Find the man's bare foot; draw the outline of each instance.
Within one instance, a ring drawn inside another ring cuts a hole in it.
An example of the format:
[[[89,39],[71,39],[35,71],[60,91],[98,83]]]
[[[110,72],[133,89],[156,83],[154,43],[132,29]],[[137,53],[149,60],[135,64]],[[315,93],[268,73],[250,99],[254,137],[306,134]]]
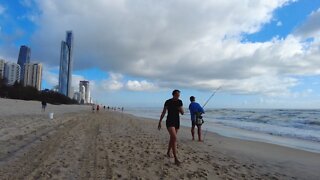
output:
[[[176,157],[175,159],[175,163],[178,167],[179,165],[180,167],[181,163]]]
[[[167,157],[170,158],[172,157],[170,152],[167,152]]]
[[[202,142],[204,141],[200,139],[200,140],[197,141]]]

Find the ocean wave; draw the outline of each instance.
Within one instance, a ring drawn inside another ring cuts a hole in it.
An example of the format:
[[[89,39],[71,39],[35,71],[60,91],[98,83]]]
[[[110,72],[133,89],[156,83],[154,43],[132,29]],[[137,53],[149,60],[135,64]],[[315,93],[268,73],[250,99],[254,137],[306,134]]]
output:
[[[204,117],[206,122],[212,122],[236,128],[277,136],[281,136],[312,141],[320,142],[320,110],[289,110],[281,109],[275,110],[253,109],[207,109]],[[160,112],[159,108],[150,108],[148,109],[139,109],[139,111],[134,111],[133,115],[134,114],[139,116],[158,119],[160,115]],[[186,116],[182,116],[182,120],[189,120],[189,114],[184,115]]]
[[[319,131],[315,130],[308,130],[299,128],[289,127],[282,127],[275,125],[271,124],[257,125],[256,123],[248,122],[244,123],[240,123],[236,121],[230,121],[232,120],[228,121],[215,121],[215,123],[221,124],[227,126],[246,130],[251,131],[268,134],[272,135],[279,136],[294,138],[305,140],[320,142],[320,135]]]

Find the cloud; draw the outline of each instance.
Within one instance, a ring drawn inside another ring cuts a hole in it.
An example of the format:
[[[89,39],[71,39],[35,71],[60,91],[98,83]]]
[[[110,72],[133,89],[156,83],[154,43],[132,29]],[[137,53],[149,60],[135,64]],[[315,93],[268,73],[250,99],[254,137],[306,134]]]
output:
[[[2,15],[6,10],[6,8],[2,5],[0,3],[0,15]]]
[[[34,4],[33,0],[20,0],[19,2],[22,6],[29,7],[33,6]]]
[[[43,80],[46,81],[47,84],[53,87],[58,85],[59,83],[59,74],[57,73],[52,72],[54,71],[58,71],[58,68],[56,67],[52,68],[48,67],[45,63],[45,65],[43,65]],[[71,85],[74,89],[75,91],[79,91],[79,82],[83,80],[87,80],[84,76],[75,74],[73,74],[72,77],[72,81]]]
[[[73,74],[72,77],[72,86],[74,89],[74,91],[79,91],[79,82],[84,80],[88,80],[85,78],[83,77],[85,76]]]
[[[278,21],[276,25],[276,26],[280,27],[278,26],[282,26],[282,22],[280,21]]]
[[[49,85],[53,87],[58,85],[59,84],[58,80],[59,75],[55,73],[53,73],[50,71],[49,70],[46,66],[43,66],[44,71],[43,69],[42,79],[48,83],[48,85]]]
[[[295,33],[296,35],[301,36],[305,38],[319,36],[320,34],[320,7],[319,9],[315,11],[310,14],[305,22],[299,27],[297,29]]]
[[[111,91],[119,90],[123,88],[124,86],[123,82],[122,81],[123,76],[120,74],[114,73],[110,73],[110,78],[102,81],[101,83],[104,90]]]
[[[51,0],[41,1],[35,1],[41,11],[35,21],[39,28],[32,37],[33,55],[54,66],[59,64],[60,43],[65,37],[65,31],[70,29],[74,31],[75,40],[74,61],[75,69],[83,69],[95,66],[109,72],[116,72],[110,78],[102,82],[104,90],[119,90],[125,87],[129,90],[147,90],[155,87],[164,88],[182,87],[189,88],[210,90],[222,85],[228,91],[235,93],[260,93],[270,95],[289,93],[287,92],[299,82],[293,77],[320,74],[319,49],[319,41],[305,42],[295,35],[289,35],[283,39],[275,38],[264,43],[242,42],[243,34],[251,34],[259,31],[264,25],[272,20],[274,11],[293,1],[287,0],[253,1],[244,2],[235,0],[227,1],[199,1],[195,0],[159,1],[154,0],[130,1],[121,0],[117,1],[99,0],[93,2],[72,0],[67,1],[57,0]],[[148,81],[138,81],[132,80],[125,82],[122,77],[117,77],[116,73],[140,79],[148,79]]]
[[[157,89],[157,88],[154,84],[149,82],[145,80],[140,81],[134,80],[130,80],[126,83],[126,87],[130,90],[135,91],[148,91]]]

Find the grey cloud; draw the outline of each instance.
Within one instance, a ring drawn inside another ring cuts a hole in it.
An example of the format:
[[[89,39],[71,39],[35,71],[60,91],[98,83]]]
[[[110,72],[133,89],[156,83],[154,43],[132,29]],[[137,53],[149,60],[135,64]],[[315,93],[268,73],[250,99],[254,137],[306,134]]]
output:
[[[50,0],[44,1],[36,0],[37,4],[42,11],[36,22],[39,28],[35,33],[32,40],[33,55],[53,66],[59,64],[60,41],[64,39],[65,31],[70,29],[74,31],[75,39],[74,63],[76,69],[84,69],[95,65],[105,70],[145,79],[162,87],[170,87],[176,85],[183,87],[211,89],[223,84],[231,91],[272,94],[274,92],[286,91],[291,87],[295,85],[294,80],[287,80],[287,76],[293,75],[316,74],[320,72],[314,57],[319,57],[319,50],[313,50],[315,43],[311,44],[309,49],[303,49],[303,46],[295,36],[289,36],[284,39],[278,39],[263,43],[241,43],[241,35],[259,31],[262,26],[270,21],[274,10],[293,1],[287,0],[253,1],[201,1],[195,0],[161,1],[132,1],[128,0],[110,1],[99,0],[95,1],[57,0]]]
[[[311,13],[305,22],[299,27],[297,29],[295,33],[297,35],[301,36],[305,38],[314,37],[317,33],[319,36],[320,32],[320,7],[319,9]]]

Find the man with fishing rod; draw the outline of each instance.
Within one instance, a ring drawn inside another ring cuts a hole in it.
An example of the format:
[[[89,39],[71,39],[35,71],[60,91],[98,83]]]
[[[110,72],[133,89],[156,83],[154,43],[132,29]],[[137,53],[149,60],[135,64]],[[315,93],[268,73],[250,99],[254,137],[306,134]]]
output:
[[[199,103],[195,102],[195,97],[193,96],[190,97],[190,102],[189,109],[191,117],[191,128],[192,140],[196,139],[194,137],[195,131],[194,133],[195,127],[196,126],[197,126],[198,132],[198,141],[201,142],[202,142],[201,135],[201,126],[203,122],[202,122],[201,114],[205,113],[204,112],[204,109],[201,107]]]
[[[201,108],[201,105],[199,103],[195,102],[195,97],[193,96],[190,97],[190,102],[189,109],[191,117],[191,124],[192,124],[191,128],[192,140],[196,139],[194,138],[195,130],[195,126],[197,126],[198,132],[198,140],[199,142],[203,142],[202,136],[201,127],[204,122],[202,118],[202,114],[204,114],[204,108],[211,99],[221,87],[219,87],[209,98]]]

